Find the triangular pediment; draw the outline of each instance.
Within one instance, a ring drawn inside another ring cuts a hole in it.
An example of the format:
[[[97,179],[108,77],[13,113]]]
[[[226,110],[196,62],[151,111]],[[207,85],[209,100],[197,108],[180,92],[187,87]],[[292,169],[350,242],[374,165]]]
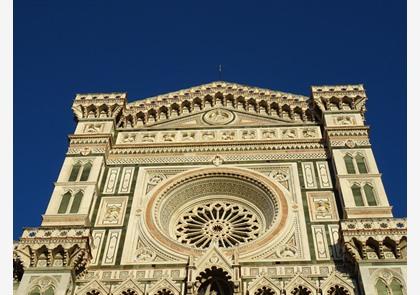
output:
[[[220,250],[214,243],[203,256],[197,261],[196,266],[197,270],[203,270],[207,268],[218,267],[222,268],[223,269],[228,272],[231,272],[232,264],[232,263]]]
[[[201,111],[194,114],[177,117],[173,119],[164,120],[149,124],[148,128],[160,128],[158,129],[173,128],[195,128],[224,127],[253,126],[289,126],[296,125],[296,123],[290,120],[277,118],[272,118],[268,116],[264,116],[259,114],[254,114],[227,108],[220,107],[217,108]]]
[[[158,292],[159,291],[165,289],[170,291],[174,294],[179,294],[180,290],[173,281],[167,278],[163,278],[161,279],[155,283],[153,285],[148,291],[147,293],[150,294],[157,294]]]
[[[205,125],[212,125],[217,126],[229,124],[235,124],[244,126],[293,124],[313,121],[313,116],[309,104],[308,97],[233,83],[219,81],[182,90],[135,101],[127,104],[122,116],[118,119],[117,126],[121,128],[188,128]]]
[[[101,294],[105,294],[109,293],[109,288],[105,288],[105,286],[99,281],[95,279],[96,280],[91,281],[86,285],[80,289],[77,290],[75,294],[80,295],[84,295],[88,293],[88,292],[92,292],[94,290],[100,292]]]
[[[277,294],[281,294],[281,290],[277,285],[272,279],[265,276],[261,276],[254,280],[250,283],[248,288],[250,292],[248,293],[253,294],[255,294],[256,293],[258,289],[269,288]]]
[[[270,89],[224,81],[215,81],[212,82],[183,89],[150,97],[134,101],[128,104],[131,106],[139,106],[153,104],[158,104],[167,100],[173,102],[179,99],[183,100],[200,96],[213,95],[219,93],[233,93],[240,94],[243,96],[251,96],[258,98],[263,96],[270,97],[276,97],[284,99],[299,100],[307,100],[308,97],[301,95]]]

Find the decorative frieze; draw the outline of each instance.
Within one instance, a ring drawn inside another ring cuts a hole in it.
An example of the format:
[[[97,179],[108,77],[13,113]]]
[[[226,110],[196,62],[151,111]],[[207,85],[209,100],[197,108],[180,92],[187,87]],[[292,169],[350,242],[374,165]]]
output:
[[[117,140],[117,144],[160,144],[181,143],[229,141],[246,141],[299,140],[312,140],[321,139],[321,134],[318,126],[314,126],[312,127],[296,127],[258,128],[236,129],[209,129],[190,131],[140,131],[135,133],[123,132],[119,133]]]

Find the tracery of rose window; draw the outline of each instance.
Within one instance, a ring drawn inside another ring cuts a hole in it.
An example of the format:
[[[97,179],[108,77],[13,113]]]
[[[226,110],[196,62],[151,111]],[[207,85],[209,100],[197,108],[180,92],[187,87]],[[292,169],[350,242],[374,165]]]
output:
[[[227,248],[236,246],[254,240],[260,235],[262,230],[259,219],[253,210],[237,203],[231,202],[214,201],[199,204],[179,217],[175,228],[177,240],[182,243],[191,246],[202,249],[209,247],[213,241],[220,247]]]

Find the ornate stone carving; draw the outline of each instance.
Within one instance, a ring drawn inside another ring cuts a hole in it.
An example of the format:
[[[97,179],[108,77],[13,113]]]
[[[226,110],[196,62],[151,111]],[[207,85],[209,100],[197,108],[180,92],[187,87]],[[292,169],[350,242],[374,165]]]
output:
[[[138,262],[149,262],[154,260],[156,256],[156,253],[148,247],[141,246],[143,247],[138,248],[135,253],[135,261]]]
[[[203,120],[208,123],[212,125],[224,125],[229,123],[234,120],[234,116],[232,112],[227,110],[221,109],[216,109],[205,113],[203,117]]]
[[[310,215],[311,221],[334,221],[338,220],[338,216],[337,211],[335,204],[335,200],[333,192],[327,191],[323,192],[307,192],[307,197]]]
[[[102,131],[103,125],[104,124],[96,123],[88,123],[90,124],[86,124],[85,127],[84,132],[87,133],[98,133]]]
[[[233,247],[246,242],[256,239],[262,232],[259,219],[252,209],[241,204],[232,202],[225,202],[218,201],[214,202],[205,202],[197,205],[180,216],[176,223],[176,236],[179,242],[198,248],[208,248],[212,242],[217,243],[219,247]]]

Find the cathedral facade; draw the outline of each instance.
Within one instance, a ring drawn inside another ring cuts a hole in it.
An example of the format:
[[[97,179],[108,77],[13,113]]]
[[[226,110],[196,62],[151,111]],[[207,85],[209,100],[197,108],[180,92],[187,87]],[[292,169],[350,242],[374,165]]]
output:
[[[406,294],[407,219],[394,218],[369,141],[369,128],[365,123],[366,95],[363,85],[313,86],[308,97],[277,91],[219,81],[128,103],[126,93],[77,94],[72,107],[78,123],[73,134],[69,135],[69,147],[40,227],[24,229],[21,238],[14,245],[14,293],[18,295],[277,295],[395,295]]]

